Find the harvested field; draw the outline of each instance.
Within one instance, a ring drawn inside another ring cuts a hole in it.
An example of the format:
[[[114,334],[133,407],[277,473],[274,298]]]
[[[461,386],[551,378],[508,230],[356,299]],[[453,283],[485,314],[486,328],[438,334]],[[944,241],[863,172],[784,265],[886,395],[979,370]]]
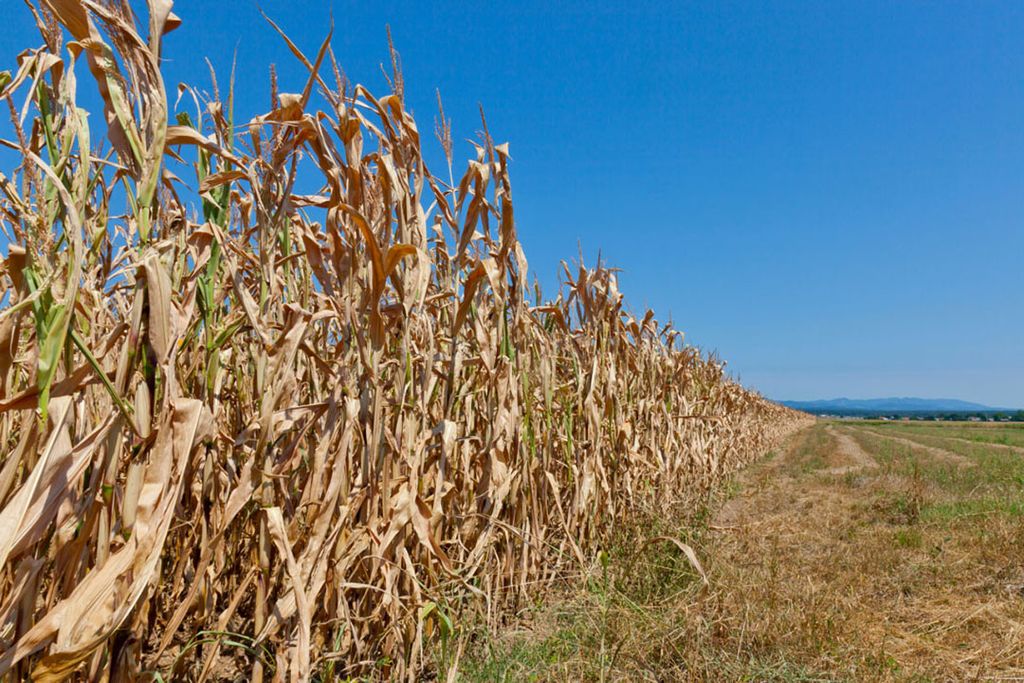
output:
[[[915,447],[889,437],[913,431],[894,427],[883,437],[856,423],[818,424],[795,435],[777,455],[749,467],[707,499],[705,512],[657,519],[633,536],[675,534],[688,540],[708,577],[706,586],[680,553],[628,540],[615,547],[585,591],[574,591],[524,616],[522,631],[473,652],[470,680],[719,681],[1014,681],[1024,676],[1024,459],[981,443],[966,449],[953,437],[945,448],[970,461],[969,467],[929,448]],[[866,467],[865,455],[878,464]]]

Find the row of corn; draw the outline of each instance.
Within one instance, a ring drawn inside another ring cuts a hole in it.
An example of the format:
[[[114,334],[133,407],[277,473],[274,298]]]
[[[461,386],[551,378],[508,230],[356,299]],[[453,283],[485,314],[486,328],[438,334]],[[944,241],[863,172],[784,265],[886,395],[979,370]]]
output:
[[[440,114],[437,176],[428,169],[421,133],[406,107],[400,73],[383,99],[347,82],[326,41],[309,54],[284,39],[309,76],[286,93],[272,80],[273,107],[262,116],[235,118],[233,80],[208,92],[182,86],[170,94],[161,74],[161,46],[178,21],[167,0],[132,9],[125,1],[47,0],[34,11],[41,39],[0,77],[0,97],[9,109],[0,186],[0,229],[6,253],[0,274],[0,671],[11,680],[170,680],[300,680],[364,675],[413,679],[422,671],[459,610],[472,603],[497,623],[504,608],[587,563],[614,525],[652,502],[698,490],[775,445],[806,418],[741,388],[671,328],[626,310],[612,269],[567,265],[555,299],[541,299],[515,231],[508,146],[494,144],[485,127],[457,182],[449,122]],[[99,93],[103,111],[88,112],[76,105],[85,89]]]

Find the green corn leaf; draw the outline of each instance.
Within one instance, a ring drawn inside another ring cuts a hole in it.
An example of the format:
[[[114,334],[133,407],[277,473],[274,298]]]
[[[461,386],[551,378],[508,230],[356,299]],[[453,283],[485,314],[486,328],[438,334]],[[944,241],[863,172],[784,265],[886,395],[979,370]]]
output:
[[[39,407],[41,419],[46,420],[50,389],[57,370],[67,334],[69,317],[64,304],[54,304],[45,314],[43,320],[44,333],[39,338],[39,353],[37,371],[37,384],[39,391]]]

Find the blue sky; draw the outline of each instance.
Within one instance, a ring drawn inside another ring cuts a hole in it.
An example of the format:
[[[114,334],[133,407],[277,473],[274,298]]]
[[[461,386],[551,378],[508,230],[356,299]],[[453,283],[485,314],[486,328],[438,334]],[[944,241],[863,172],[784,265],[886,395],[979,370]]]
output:
[[[775,398],[905,395],[958,398],[1018,408],[1024,401],[1024,4],[1005,2],[598,3],[366,3],[265,0],[261,5],[308,53],[314,53],[334,15],[335,50],[350,79],[383,91],[380,64],[388,59],[384,24],[390,24],[403,61],[408,101],[425,131],[433,127],[435,87],[440,89],[458,141],[478,131],[477,104],[483,103],[493,137],[510,142],[518,227],[533,271],[552,292],[559,260],[576,256],[578,243],[591,263],[598,251],[622,271],[621,287],[637,313],[651,306],[662,320],[671,314],[690,342],[720,353],[740,380]],[[168,89],[181,80],[208,85],[203,57],[209,57],[225,81],[237,47],[241,112],[248,116],[267,109],[267,65],[276,62],[283,90],[297,90],[305,80],[301,68],[250,2],[178,1],[174,7],[185,23],[167,38]],[[11,68],[16,53],[36,41],[29,15],[17,4],[0,27],[1,68]]]

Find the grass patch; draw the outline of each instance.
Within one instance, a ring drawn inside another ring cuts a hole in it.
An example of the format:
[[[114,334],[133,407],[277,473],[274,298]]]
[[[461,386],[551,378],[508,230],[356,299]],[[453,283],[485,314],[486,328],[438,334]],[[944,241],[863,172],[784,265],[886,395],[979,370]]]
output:
[[[1024,447],[1024,424],[1017,423],[976,425],[971,423],[932,423],[918,424],[912,423],[872,422],[871,428],[904,436],[928,436],[938,438],[957,438],[984,444],[993,444],[1020,447]]]
[[[923,544],[923,539],[921,531],[915,528],[898,529],[894,534],[895,543],[902,548],[915,549],[921,548]]]
[[[463,662],[460,668],[460,680],[501,683],[516,681],[537,682],[545,680],[552,670],[581,649],[577,631],[571,627],[560,630],[549,636],[537,638],[530,634],[497,642],[489,641],[485,644],[483,657],[472,655]]]
[[[923,521],[934,523],[951,523],[962,519],[983,516],[1001,516],[1019,517],[1024,515],[1024,500],[1015,500],[1004,498],[979,498],[975,499],[960,500],[929,505],[922,510],[921,516]]]
[[[829,456],[834,450],[834,438],[828,433],[826,423],[818,422],[812,427],[802,433],[795,447],[784,461],[783,470],[791,476],[799,476],[829,467]]]

